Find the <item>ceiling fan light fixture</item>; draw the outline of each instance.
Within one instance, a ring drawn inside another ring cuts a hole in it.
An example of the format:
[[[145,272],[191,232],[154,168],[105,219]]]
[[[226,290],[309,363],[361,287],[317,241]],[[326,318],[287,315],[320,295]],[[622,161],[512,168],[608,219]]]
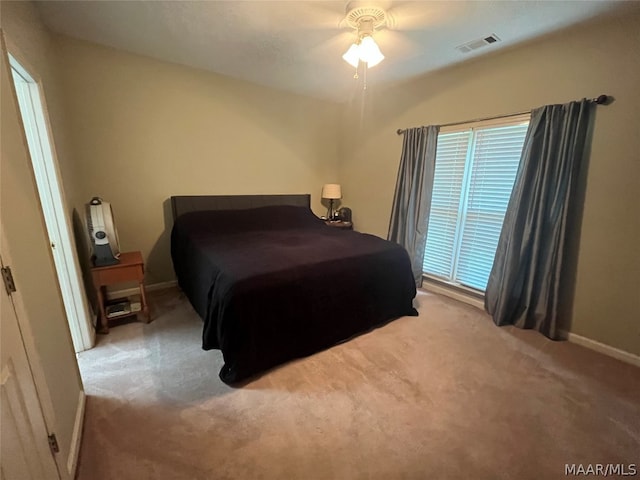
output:
[[[358,45],[354,43],[350,47],[345,53],[342,57],[344,60],[355,68],[357,68],[360,60],[359,47]]]
[[[367,67],[372,67],[376,65],[382,61],[385,57],[381,52],[378,46],[374,40],[372,36],[365,36],[361,41],[358,52],[359,54],[360,60],[367,63]]]
[[[347,13],[346,21],[349,26],[357,31],[357,42],[351,45],[347,52],[342,57],[345,61],[357,69],[360,61],[365,62],[367,68],[375,66],[385,58],[372,36],[376,28],[386,25],[386,13],[383,9],[376,7],[359,7],[351,10]]]
[[[359,43],[352,44],[345,54],[341,57],[356,69],[358,66],[360,61],[365,62],[369,68],[378,64],[385,58],[375,41],[371,36],[366,36],[361,39]]]

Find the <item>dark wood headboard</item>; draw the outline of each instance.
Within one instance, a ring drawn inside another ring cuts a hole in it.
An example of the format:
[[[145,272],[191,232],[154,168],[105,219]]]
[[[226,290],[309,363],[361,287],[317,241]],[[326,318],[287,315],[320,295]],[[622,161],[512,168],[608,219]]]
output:
[[[213,210],[232,210],[254,208],[266,206],[285,205],[301,206],[310,208],[310,194],[282,194],[278,195],[209,195],[187,196],[172,196],[171,201],[173,220],[182,214],[194,211]]]

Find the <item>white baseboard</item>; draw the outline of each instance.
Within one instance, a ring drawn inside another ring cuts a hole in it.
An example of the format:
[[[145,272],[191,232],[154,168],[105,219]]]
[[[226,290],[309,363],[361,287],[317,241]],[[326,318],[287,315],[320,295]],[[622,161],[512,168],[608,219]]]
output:
[[[81,389],[79,396],[71,442],[67,462],[67,470],[71,479],[75,478],[81,444],[84,421],[86,397],[85,392]]]
[[[107,292],[107,298],[110,299],[135,295],[140,293],[138,287],[127,288],[129,289],[116,290]],[[177,280],[171,280],[173,281],[161,282],[149,285],[145,285],[145,291],[153,291],[160,290],[177,286]]]
[[[568,340],[568,341],[617,359],[635,366],[640,367],[640,356],[631,353],[599,342],[577,334],[566,331],[561,331],[559,337]],[[432,282],[424,281],[421,288],[428,291],[446,296],[484,310],[484,301],[467,294],[463,292],[450,289]]]
[[[635,366],[640,367],[640,356],[625,351],[599,342],[583,336],[569,332],[561,332],[562,338],[566,338],[569,342],[577,344],[606,355],[617,359]]]

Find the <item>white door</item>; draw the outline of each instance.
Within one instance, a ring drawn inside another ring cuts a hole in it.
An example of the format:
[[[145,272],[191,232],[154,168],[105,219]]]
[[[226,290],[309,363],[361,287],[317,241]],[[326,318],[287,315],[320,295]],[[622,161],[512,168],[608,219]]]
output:
[[[92,348],[95,342],[95,332],[92,325],[92,317],[80,273],[80,269],[72,239],[70,223],[54,152],[43,96],[39,85],[29,73],[13,56],[9,55],[11,70],[36,182],[38,192],[42,208],[59,284],[75,351],[79,352]]]
[[[27,357],[14,306],[8,290],[0,283],[0,373],[0,473],[2,480],[59,480],[60,478],[54,458],[49,446],[48,434],[29,362]],[[3,270],[6,266],[2,261],[7,258],[6,245],[0,244],[0,260]]]

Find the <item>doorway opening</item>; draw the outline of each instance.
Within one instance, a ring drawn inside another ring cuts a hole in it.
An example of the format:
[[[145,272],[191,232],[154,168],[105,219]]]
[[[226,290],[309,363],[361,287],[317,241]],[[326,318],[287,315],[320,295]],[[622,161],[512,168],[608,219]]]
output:
[[[76,353],[92,348],[95,343],[95,331],[93,327],[92,316],[83,284],[71,234],[72,230],[61,184],[59,171],[53,147],[51,131],[44,97],[39,84],[34,78],[10,53],[9,60],[35,178],[60,289],[74,347]]]

